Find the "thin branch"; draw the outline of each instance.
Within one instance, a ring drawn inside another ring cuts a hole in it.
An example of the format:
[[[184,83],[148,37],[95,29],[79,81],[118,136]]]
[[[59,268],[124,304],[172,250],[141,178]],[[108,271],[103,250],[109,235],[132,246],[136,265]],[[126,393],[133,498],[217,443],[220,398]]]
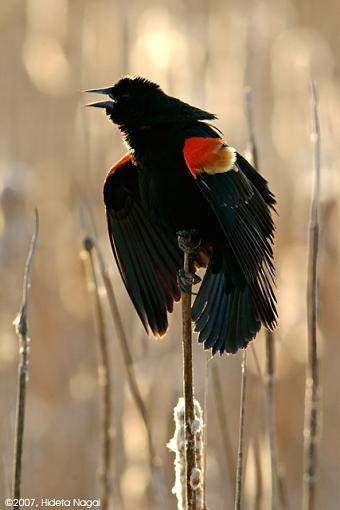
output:
[[[34,255],[38,239],[39,231],[39,217],[37,209],[35,211],[35,226],[25,266],[22,302],[21,308],[13,324],[14,324],[19,343],[19,350],[20,358],[18,370],[18,388],[16,410],[15,450],[14,461],[13,499],[20,499],[21,493],[22,463],[26,399],[28,375],[29,353],[29,345],[30,341],[28,331],[28,316],[29,294],[31,283],[31,278]],[[21,505],[14,507],[20,509]]]
[[[95,302],[95,308],[98,327],[98,343],[99,349],[98,372],[98,379],[101,396],[101,456],[100,475],[101,497],[101,505],[103,510],[108,510],[110,504],[111,484],[112,430],[112,411],[111,404],[112,400],[111,389],[111,373],[110,360],[103,308],[100,296],[100,292],[93,254],[94,243],[90,236],[86,236],[83,241],[83,246],[88,257],[90,269],[90,277],[94,292]]]
[[[279,482],[278,471],[277,446],[276,441],[276,432],[274,423],[275,417],[275,376],[276,378],[275,369],[275,345],[273,332],[266,330],[265,334],[266,346],[266,361],[265,376],[266,398],[266,403],[267,425],[270,452],[271,472],[271,506],[272,510],[276,510],[278,507],[278,480]]]
[[[304,441],[304,473],[303,496],[303,510],[314,510],[316,506],[317,460],[318,409],[319,405],[319,385],[317,343],[317,267],[319,240],[319,221],[318,217],[319,211],[320,183],[320,129],[318,111],[318,99],[315,85],[312,81],[311,86],[312,118],[312,136],[314,167],[314,181],[311,208],[310,212],[309,235],[308,272],[307,305],[308,327],[308,361],[306,373],[305,406]]]
[[[160,502],[161,508],[168,509],[169,505],[166,487],[162,471],[160,466],[160,462],[156,456],[155,449],[153,442],[151,426],[149,415],[146,407],[141,395],[135,373],[133,359],[121,319],[110,276],[105,265],[103,257],[97,243],[94,244],[98,258],[100,271],[106,291],[107,297],[119,343],[122,350],[123,358],[126,371],[129,388],[134,401],[143,421],[147,435],[147,443],[148,447],[150,468],[155,489]]]
[[[182,293],[182,322],[183,334],[182,338],[183,358],[183,389],[185,405],[185,420],[186,472],[186,493],[187,510],[196,510],[196,494],[191,483],[191,477],[195,468],[196,463],[195,454],[195,436],[192,427],[194,420],[194,399],[193,376],[192,343],[191,299],[191,285],[188,285],[188,291]],[[190,273],[190,251],[186,250],[184,253],[184,263],[183,268],[186,273]]]
[[[254,510],[261,510],[263,501],[263,476],[262,469],[261,454],[259,440],[259,434],[257,433],[253,439],[253,445],[255,477],[255,489],[254,506]],[[256,370],[258,378],[261,383],[263,388],[265,389],[265,384],[264,379],[254,344],[252,342],[251,348],[253,355]]]
[[[272,452],[277,452],[275,432],[273,426],[270,429],[269,424],[274,422],[274,416],[270,420],[269,413],[270,409],[273,410],[274,391],[268,391],[267,385],[270,380],[268,377],[268,364],[266,368],[266,374],[267,382],[262,374],[261,369],[254,345],[252,344],[251,346],[254,358],[257,374],[264,387],[265,393],[265,410],[267,425],[269,432],[270,449],[271,459],[271,469],[273,469],[276,462],[278,465],[278,460]],[[279,505],[282,510],[289,510],[289,502],[288,502],[286,485],[284,476],[277,465],[277,479],[276,483]],[[273,374],[271,385],[275,379],[274,376],[274,367],[271,368],[271,361],[269,364],[269,373]],[[269,405],[268,400],[268,395],[271,395],[272,405]],[[272,491],[272,506],[273,504],[273,489]],[[266,361],[268,362],[268,357],[267,356]],[[275,483],[273,479],[271,483]],[[276,510],[277,507],[272,507]],[[266,333],[270,333],[268,330]],[[267,334],[266,339],[267,341]]]
[[[240,412],[239,435],[238,448],[237,459],[236,480],[235,501],[234,510],[241,510],[241,503],[243,491],[244,452],[244,435],[245,413],[246,378],[246,351],[244,348],[242,357],[241,374],[241,384],[240,407]]]
[[[273,332],[265,330],[265,343],[266,347],[265,352],[266,359],[265,372],[266,406],[266,417],[270,455],[271,487],[271,510],[277,510],[278,506],[279,486],[279,474],[278,463],[277,442],[275,424],[275,381],[276,377],[275,370],[275,340]],[[258,151],[256,142],[254,118],[253,119],[252,96],[251,90],[248,86],[245,90],[245,104],[246,116],[248,124],[249,140],[249,150],[253,165],[259,173]]]

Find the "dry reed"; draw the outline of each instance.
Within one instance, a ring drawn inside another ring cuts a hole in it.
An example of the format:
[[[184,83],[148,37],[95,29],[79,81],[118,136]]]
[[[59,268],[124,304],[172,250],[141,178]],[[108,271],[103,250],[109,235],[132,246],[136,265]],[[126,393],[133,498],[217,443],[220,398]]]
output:
[[[129,388],[137,409],[141,417],[146,430],[149,459],[150,468],[155,492],[158,498],[160,506],[165,510],[169,509],[169,502],[163,474],[159,460],[156,455],[152,434],[152,429],[149,415],[141,394],[138,384],[135,372],[133,358],[124,329],[110,276],[105,265],[103,257],[97,243],[94,244],[98,258],[99,268],[104,284],[109,305],[117,337],[122,351],[124,364],[126,371]]]
[[[243,491],[244,462],[244,437],[245,415],[245,406],[246,384],[246,364],[247,358],[246,353],[246,349],[244,349],[242,354],[241,375],[241,383],[240,406],[239,433],[237,458],[236,479],[235,499],[234,510],[241,510],[241,506]]]
[[[270,455],[271,491],[271,510],[277,510],[279,503],[279,473],[278,464],[277,437],[275,423],[275,382],[276,378],[275,367],[275,339],[273,331],[265,330],[265,373],[266,409],[266,423],[268,436]],[[245,90],[245,108],[248,127],[249,138],[248,143],[248,151],[254,168],[259,172],[258,150],[256,140],[252,103],[252,91],[248,86]],[[281,480],[281,485],[284,483]]]
[[[318,100],[316,86],[312,81],[311,86],[312,120],[312,133],[314,176],[314,180],[311,207],[310,211],[309,234],[308,271],[307,306],[308,336],[308,355],[306,375],[305,396],[304,450],[304,473],[302,510],[314,510],[316,506],[317,460],[317,448],[319,393],[319,380],[317,346],[317,268],[319,241],[319,212],[320,178],[321,165],[320,160],[320,128],[318,110]]]
[[[95,312],[97,321],[99,354],[98,365],[98,380],[101,397],[101,448],[100,471],[101,503],[102,510],[108,510],[110,503],[111,486],[112,438],[112,411],[111,407],[112,399],[110,360],[103,308],[93,254],[94,242],[91,236],[86,236],[83,240],[83,246],[88,259],[90,272],[89,276],[91,285],[91,291],[93,287],[95,303]]]
[[[18,314],[13,323],[19,340],[19,353],[20,357],[18,369],[18,388],[16,410],[15,443],[13,488],[12,492],[14,500],[19,500],[19,505],[14,507],[21,509],[20,499],[21,491],[23,446],[27,387],[29,372],[28,366],[29,362],[30,340],[29,336],[28,321],[29,289],[30,291],[33,259],[38,239],[39,231],[39,218],[38,211],[35,209],[35,226],[25,266],[23,285],[22,305]]]
[[[194,397],[193,374],[192,343],[191,297],[191,286],[189,283],[187,292],[181,291],[182,309],[182,341],[183,363],[183,383],[184,405],[185,437],[185,454],[186,476],[186,501],[185,510],[196,510],[196,492],[191,480],[193,472],[196,466],[195,451],[195,436],[192,427],[194,420]],[[191,233],[187,231],[178,233],[178,241],[179,245],[184,252],[184,261],[183,268],[185,273],[189,273],[191,269],[190,264],[190,256],[191,250],[190,246],[191,240]]]

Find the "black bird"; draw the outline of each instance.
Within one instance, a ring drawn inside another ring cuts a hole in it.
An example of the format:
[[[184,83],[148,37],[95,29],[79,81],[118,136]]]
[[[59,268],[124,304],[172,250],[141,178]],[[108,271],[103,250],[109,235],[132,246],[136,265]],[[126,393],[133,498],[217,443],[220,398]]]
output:
[[[136,310],[146,330],[150,328],[155,336],[164,336],[168,327],[167,313],[173,310],[173,302],[181,299],[177,276],[182,265],[183,256],[178,246],[176,232],[192,230],[198,232],[200,241],[192,258],[193,271],[199,267],[208,267],[192,309],[192,317],[199,341],[214,352],[234,353],[255,337],[262,324],[271,331],[277,324],[276,301],[274,291],[274,270],[272,246],[275,228],[271,213],[276,199],[267,186],[267,181],[239,154],[225,142],[220,131],[210,124],[216,116],[164,93],[158,85],[144,78],[126,76],[111,87],[87,91],[108,95],[108,100],[89,104],[103,109],[122,134],[129,151],[108,172],[104,187],[104,196],[110,241],[119,271]]]

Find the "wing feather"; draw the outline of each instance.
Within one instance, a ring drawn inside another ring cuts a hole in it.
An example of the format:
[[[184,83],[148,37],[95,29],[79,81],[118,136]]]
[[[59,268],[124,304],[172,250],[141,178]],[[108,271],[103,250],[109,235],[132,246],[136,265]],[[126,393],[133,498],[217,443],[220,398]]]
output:
[[[218,218],[226,236],[229,245],[239,263],[239,265],[251,287],[261,319],[265,326],[272,330],[276,323],[275,295],[273,290],[274,280],[274,272],[272,242],[274,231],[274,225],[267,205],[260,194],[243,173],[240,169],[238,172],[228,172],[215,175],[209,175],[202,173],[196,179],[197,184],[210,203]]]
[[[182,257],[177,245],[176,237],[170,233],[165,233],[152,221],[140,200],[137,169],[129,157],[123,157],[116,168],[111,169],[107,177],[104,188],[104,199],[106,207],[107,221],[110,240],[114,256],[123,281],[138,314],[146,330],[150,329],[155,335],[162,336],[168,328],[167,312],[171,312],[173,308],[173,302],[179,300],[180,294],[176,280],[177,272],[182,263]]]
[[[227,246],[231,251],[250,288],[261,321],[267,328],[272,329],[276,326],[277,318],[275,294],[273,288],[274,284],[273,243],[275,228],[271,213],[275,203],[275,198],[268,188],[267,183],[264,178],[257,173],[245,159],[228,146],[214,134],[213,138],[201,138],[200,143],[196,145],[196,138],[189,138],[184,145],[184,158],[197,185],[209,203],[222,227],[226,238]],[[235,310],[238,314],[243,315],[244,300],[241,304],[241,297],[236,293],[229,305],[229,310]],[[233,321],[233,328],[238,331],[228,331],[228,336],[242,335],[242,321]],[[226,152],[235,158],[234,162],[225,166]],[[204,312],[199,322],[205,322]]]

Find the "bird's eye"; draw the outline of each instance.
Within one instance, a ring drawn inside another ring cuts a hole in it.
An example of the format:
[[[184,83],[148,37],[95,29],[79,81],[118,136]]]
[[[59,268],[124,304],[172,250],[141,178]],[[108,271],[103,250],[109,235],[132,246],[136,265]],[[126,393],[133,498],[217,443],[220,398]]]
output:
[[[129,99],[130,97],[129,93],[125,92],[124,92],[120,94],[120,99],[125,100]]]

